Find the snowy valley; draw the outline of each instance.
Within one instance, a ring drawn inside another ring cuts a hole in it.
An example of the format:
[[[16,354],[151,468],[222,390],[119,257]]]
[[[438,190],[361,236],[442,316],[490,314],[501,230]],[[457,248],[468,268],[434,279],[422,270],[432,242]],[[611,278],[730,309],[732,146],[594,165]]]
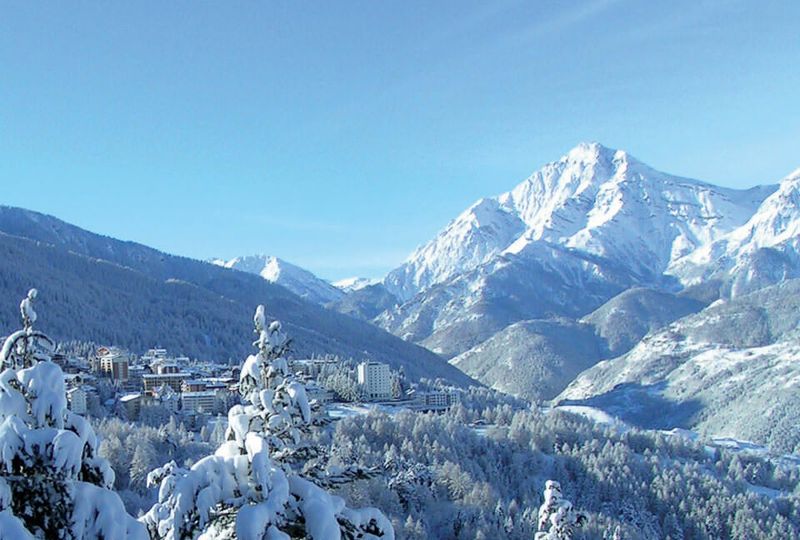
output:
[[[286,539],[577,538],[791,538],[800,537],[800,430],[794,422],[800,409],[800,194],[800,172],[793,173],[777,184],[734,190],[658,172],[622,151],[582,143],[502,195],[477,201],[382,279],[353,278],[332,283],[275,256],[255,255],[201,262],[98,235],[30,210],[1,206],[0,324],[8,338],[0,359],[0,437],[5,475],[0,474],[0,538],[65,538]],[[28,505],[27,493],[52,494],[53,518]],[[17,297],[33,284],[42,290],[22,300],[23,330],[17,331]],[[125,357],[125,380],[112,366]],[[166,348],[186,356],[169,360]]]

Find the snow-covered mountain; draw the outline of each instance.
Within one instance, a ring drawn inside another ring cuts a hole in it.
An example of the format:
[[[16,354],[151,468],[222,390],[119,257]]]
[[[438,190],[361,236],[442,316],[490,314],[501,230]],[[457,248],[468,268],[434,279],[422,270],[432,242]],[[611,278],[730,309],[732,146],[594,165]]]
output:
[[[549,163],[507,193],[478,201],[454,220],[432,240],[414,252],[404,264],[388,274],[385,280],[386,287],[404,301],[421,291],[478,267],[502,254],[541,250],[543,243],[615,261],[646,282],[658,281],[671,262],[716,239],[744,223],[774,187],[759,187],[744,191],[718,187],[702,182],[673,176],[654,170],[623,151],[608,148],[596,143],[581,143],[556,162]]]
[[[384,282],[387,288],[400,299],[407,300],[419,292],[434,284],[443,282],[459,274],[473,269],[486,262],[509,246],[525,229],[525,225],[517,215],[507,209],[496,199],[482,199],[470,207],[453,221],[431,241],[414,252],[403,265],[389,273]]]
[[[581,317],[629,287],[640,286],[669,290],[681,288],[677,280],[664,272],[677,260],[745,224],[765,198],[775,191],[775,185],[738,191],[655,171],[623,151],[606,148],[596,143],[580,144],[557,161],[546,165],[506,194],[478,201],[453,221],[430,242],[414,252],[402,266],[387,275],[384,285],[406,303],[381,314],[375,322],[397,335],[422,344],[447,357],[466,351],[510,324],[522,320],[555,316]]]
[[[345,295],[344,291],[324,280],[319,278],[309,271],[273,256],[265,255],[254,255],[250,256],[238,257],[228,260],[214,259],[209,262],[224,267],[259,275],[268,281],[283,286],[299,296],[315,303],[323,305],[340,299]]]
[[[727,301],[720,300],[698,313],[681,319],[646,337],[625,355],[601,362],[579,375],[556,400],[596,407],[636,425],[655,428],[690,427],[710,436],[731,437],[767,444],[780,451],[796,451],[800,446],[800,427],[796,421],[800,406],[800,280],[792,279]]]
[[[389,292],[381,282],[372,284],[350,291],[342,298],[326,305],[330,309],[367,321],[372,321],[375,317],[384,312],[393,308],[398,305],[398,300],[394,295]]]
[[[383,313],[375,319],[376,323],[404,339],[418,343],[448,358],[461,353],[487,339],[496,332],[517,321],[558,316],[577,318],[595,309],[607,300],[637,283],[627,271],[613,262],[541,242],[540,250],[516,254],[501,254],[477,268],[430,287],[407,302]]]
[[[332,285],[342,290],[347,293],[357,291],[369,286],[374,285],[381,282],[381,280],[377,279],[358,277],[351,277],[333,282]]]
[[[678,277],[684,285],[691,286],[711,281],[720,281],[722,296],[737,296],[791,278],[800,277],[800,168],[782,180],[777,190],[763,202],[751,218],[743,225],[716,240],[675,261],[668,271]]]

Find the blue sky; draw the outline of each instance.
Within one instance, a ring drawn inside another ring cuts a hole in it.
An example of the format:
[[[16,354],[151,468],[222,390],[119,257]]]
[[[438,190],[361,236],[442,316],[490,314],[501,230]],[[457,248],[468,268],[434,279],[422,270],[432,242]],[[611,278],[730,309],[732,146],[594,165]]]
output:
[[[474,200],[508,190],[542,164],[556,159],[580,141],[593,140],[627,151],[660,170],[735,187],[774,182],[800,165],[800,2],[626,1],[420,1],[376,2],[4,2],[0,8],[0,202],[49,213],[90,230],[195,258],[273,253],[331,279],[355,275],[378,276],[398,263]]]

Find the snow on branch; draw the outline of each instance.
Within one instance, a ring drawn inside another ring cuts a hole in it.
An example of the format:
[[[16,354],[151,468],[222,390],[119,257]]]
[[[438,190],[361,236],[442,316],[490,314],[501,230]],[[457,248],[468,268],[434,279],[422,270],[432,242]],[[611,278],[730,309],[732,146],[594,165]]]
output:
[[[239,386],[242,402],[229,410],[226,440],[213,455],[200,460],[187,471],[172,462],[148,475],[148,484],[159,485],[159,500],[141,519],[154,539],[177,540],[200,538],[255,540],[307,537],[317,540],[335,540],[350,538],[394,540],[392,524],[379,510],[371,508],[359,510],[347,508],[343,499],[327,492],[323,486],[369,477],[369,472],[355,467],[351,470],[325,470],[315,459],[325,452],[309,443],[307,435],[312,427],[319,424],[309,401],[304,384],[290,373],[285,356],[291,341],[282,331],[280,322],[274,321],[268,325],[264,307],[259,305],[254,316],[257,353],[246,358],[241,371]]]
[[[545,483],[544,501],[539,510],[538,519],[538,531],[535,536],[535,540],[570,540],[576,529],[582,526],[588,519],[586,515],[574,509],[572,503],[563,497],[560,482],[549,480]]]
[[[68,411],[63,371],[49,359],[54,348],[52,339],[32,328],[38,317],[32,305],[37,296],[36,288],[31,290],[19,306],[24,327],[7,338],[0,353],[0,474],[0,538],[66,538],[70,539],[143,540],[147,538],[145,528],[126,512],[118,495],[109,489],[114,480],[114,474],[107,461],[97,456],[98,440],[93,430],[85,418]]]

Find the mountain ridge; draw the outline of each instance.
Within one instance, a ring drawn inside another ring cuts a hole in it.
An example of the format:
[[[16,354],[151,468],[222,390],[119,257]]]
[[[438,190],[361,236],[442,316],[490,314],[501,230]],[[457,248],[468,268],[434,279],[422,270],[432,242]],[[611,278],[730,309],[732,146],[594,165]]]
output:
[[[704,281],[717,280],[722,282],[720,294],[727,297],[741,295],[787,279],[800,277],[800,168],[783,178],[776,191],[766,198],[746,223],[711,243],[702,247],[673,263],[668,271],[677,277],[688,287]]]
[[[212,259],[208,262],[216,265],[258,275],[268,281],[282,286],[301,297],[318,304],[323,305],[340,299],[344,296],[345,292],[307,270],[274,256],[263,254],[240,256],[228,260],[218,259]]]
[[[253,305],[265,303],[269,315],[282,320],[288,332],[295,338],[296,353],[302,356],[332,354],[358,359],[372,359],[389,363],[396,369],[402,366],[410,378],[441,377],[460,385],[473,384],[472,380],[430,352],[394,337],[367,323],[334,312],[300,298],[283,287],[273,284],[258,276],[223,268],[204,262],[164,253],[137,243],[121,241],[86,231],[51,216],[19,208],[0,206],[0,252],[4,257],[4,264],[0,266],[0,330],[8,332],[17,327],[18,301],[30,287],[39,287],[42,312],[48,312],[48,330],[56,339],[77,339],[117,345],[141,351],[153,346],[164,346],[189,356],[238,362],[251,353]]]
[[[659,172],[623,151],[611,149],[596,143],[581,143],[558,160],[545,165],[507,192],[477,201],[452,221],[430,241],[414,251],[402,265],[388,274],[384,281],[389,290],[404,301],[428,287],[475,268],[503,252],[520,252],[529,243],[539,240],[638,263],[636,255],[644,250],[652,255],[646,259],[658,264],[643,273],[663,272],[670,260],[688,252],[743,223],[776,186],[758,186],[745,190],[736,190]],[[663,216],[671,215],[675,218],[658,227],[672,237],[658,239],[661,244],[657,253],[644,245],[622,246],[596,235],[609,227],[626,242],[637,240],[624,233],[631,223],[631,206],[636,212],[633,222],[646,225],[655,204],[661,204]],[[615,218],[624,223],[614,227]],[[714,220],[713,228],[704,222]]]
[[[480,199],[459,215],[426,244],[416,250],[404,264],[387,274],[383,284],[400,298],[401,303],[377,316],[374,322],[397,335],[423,345],[448,358],[461,354],[510,324],[521,320],[565,316],[579,319],[629,287],[647,287],[675,293],[683,287],[677,277],[666,272],[672,262],[721,237],[745,223],[777,186],[770,185],[738,190],[658,172],[625,152],[593,143],[581,143],[558,160],[546,164],[509,191],[495,197]]]

